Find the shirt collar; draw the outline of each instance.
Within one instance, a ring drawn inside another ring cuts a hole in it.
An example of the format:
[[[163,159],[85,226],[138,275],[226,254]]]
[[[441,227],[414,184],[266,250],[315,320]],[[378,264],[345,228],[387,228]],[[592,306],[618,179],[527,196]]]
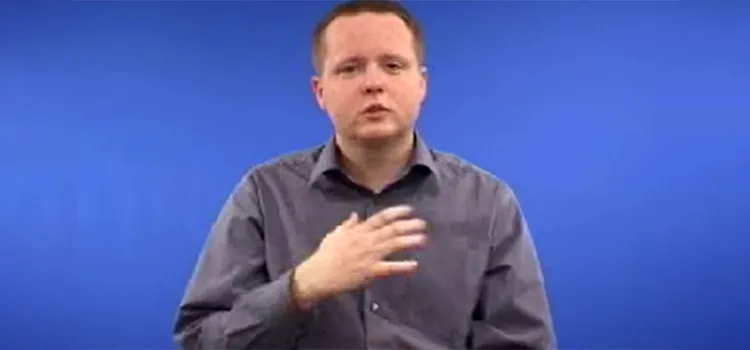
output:
[[[318,153],[310,178],[309,184],[313,184],[324,174],[333,170],[342,170],[337,160],[337,146],[334,137],[331,137]],[[415,142],[410,160],[407,167],[407,172],[417,167],[427,168],[433,175],[438,175],[436,164],[434,158],[433,153],[419,134],[415,132],[414,137]]]

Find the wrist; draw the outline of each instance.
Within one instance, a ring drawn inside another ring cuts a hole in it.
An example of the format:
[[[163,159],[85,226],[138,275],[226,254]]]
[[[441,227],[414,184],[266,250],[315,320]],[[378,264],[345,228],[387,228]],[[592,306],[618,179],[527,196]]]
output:
[[[313,283],[311,283],[309,264],[305,261],[296,267],[292,273],[291,278],[291,296],[294,306],[299,310],[306,311],[321,299],[321,293],[316,291],[316,289]]]

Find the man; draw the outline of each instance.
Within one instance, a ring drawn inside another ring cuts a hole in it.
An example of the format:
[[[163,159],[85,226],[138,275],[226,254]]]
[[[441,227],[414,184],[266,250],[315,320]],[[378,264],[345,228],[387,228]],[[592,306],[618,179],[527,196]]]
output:
[[[311,150],[289,154],[249,170],[230,196],[213,227],[179,309],[174,338],[185,349],[285,349],[308,348],[337,349],[446,349],[469,348],[504,349],[546,349],[556,347],[542,279],[534,247],[512,190],[491,175],[456,157],[430,149],[413,128],[426,92],[426,77],[423,68],[423,40],[417,22],[396,2],[357,1],[340,4],[319,24],[312,41],[316,73],[311,86],[320,107],[330,116],[335,132],[329,143]]]

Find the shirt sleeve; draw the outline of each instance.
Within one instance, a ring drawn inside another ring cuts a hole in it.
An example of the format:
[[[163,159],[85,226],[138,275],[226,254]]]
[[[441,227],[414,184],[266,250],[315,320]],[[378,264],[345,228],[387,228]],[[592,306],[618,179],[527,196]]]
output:
[[[184,349],[291,348],[310,315],[292,306],[290,291],[291,271],[271,281],[265,268],[264,247],[264,234],[262,230],[262,217],[257,194],[251,175],[247,175],[235,188],[224,205],[211,229],[180,304],[173,332],[176,343]]]
[[[494,204],[491,233],[493,241],[489,261],[481,288],[480,297],[474,311],[470,334],[470,349],[553,349],[557,346],[542,275],[535,247],[519,205],[512,191],[507,187],[501,187],[498,193]]]

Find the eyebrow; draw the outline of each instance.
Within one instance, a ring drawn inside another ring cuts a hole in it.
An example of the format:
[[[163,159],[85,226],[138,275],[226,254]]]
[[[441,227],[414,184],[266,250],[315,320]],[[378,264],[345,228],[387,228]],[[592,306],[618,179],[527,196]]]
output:
[[[409,59],[403,56],[396,54],[383,54],[378,57],[378,60],[393,60],[400,61],[406,63],[410,63]],[[359,63],[363,62],[367,60],[364,56],[350,56],[338,62],[336,66],[343,64],[350,63]]]

